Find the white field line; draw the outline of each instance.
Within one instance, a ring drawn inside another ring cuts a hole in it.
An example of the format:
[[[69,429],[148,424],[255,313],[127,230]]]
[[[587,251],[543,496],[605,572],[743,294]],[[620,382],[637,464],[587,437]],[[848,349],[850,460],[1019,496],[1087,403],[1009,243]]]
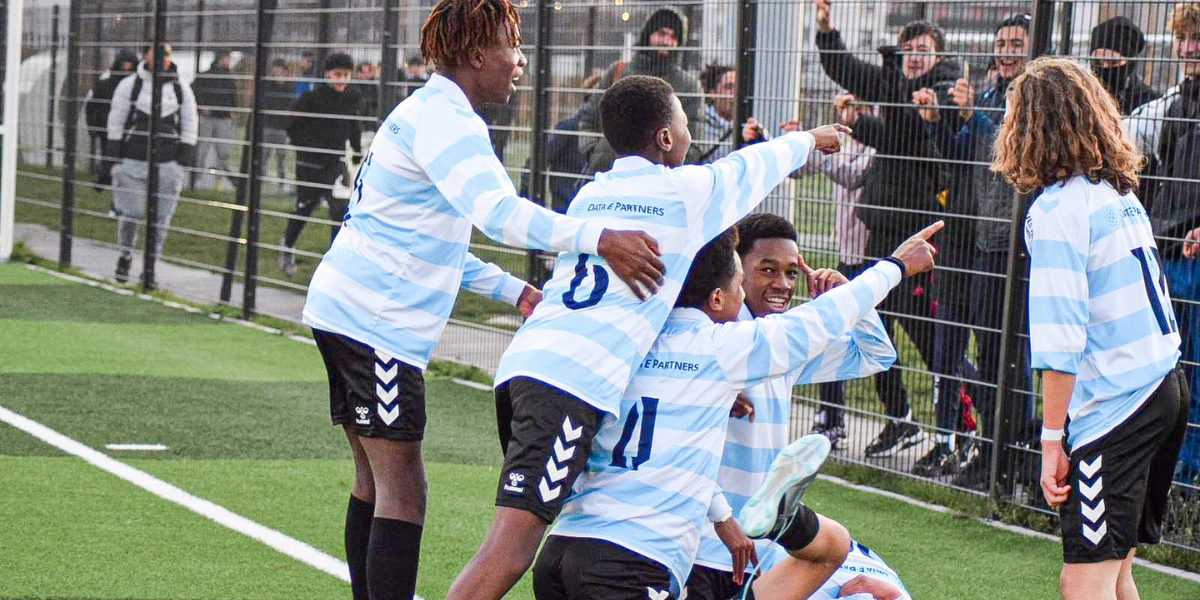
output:
[[[820,474],[818,479],[861,492],[878,495],[903,502],[940,513],[948,513],[952,510],[946,507],[921,501],[892,492],[872,487],[852,483],[837,477]],[[981,518],[973,518],[977,522],[1024,536],[1042,539],[1059,543],[1062,538],[1054,535],[1004,523],[996,520]],[[1148,561],[1144,559],[1135,557],[1134,563],[1148,569],[1194,582],[1200,583],[1200,574]]]
[[[0,407],[0,420],[35,437],[48,444],[77,457],[119,478],[127,481],[159,497],[177,504],[234,531],[256,540],[281,553],[349,583],[349,571],[346,563],[307,544],[236,514],[225,508],[191,494],[179,488],[123,463],[5,408]]]
[[[876,494],[940,513],[951,513],[949,508],[904,496],[900,494],[867,486],[860,485],[835,477],[821,474],[817,478],[861,492]],[[33,265],[27,265],[27,268],[71,281],[97,287],[123,295],[134,295],[127,290],[91,280],[77,277]],[[1055,541],[1060,540],[1057,536],[989,519],[978,518],[974,520],[984,524],[1021,535]],[[1191,581],[1200,583],[1200,575],[1179,569],[1155,563],[1136,557],[1134,563],[1149,569]],[[180,308],[192,312],[203,312],[192,307],[161,300],[145,294],[136,294],[140,299],[153,301],[167,306]],[[452,382],[475,389],[491,391],[493,387],[453,377]],[[213,312],[210,316],[266,330],[272,334],[280,331],[235,319],[227,319]],[[302,336],[292,335],[289,339],[315,346],[315,341]],[[423,600],[418,595],[415,600]]]
[[[167,446],[160,444],[108,444],[104,447],[109,450],[124,451],[164,451],[169,450]]]

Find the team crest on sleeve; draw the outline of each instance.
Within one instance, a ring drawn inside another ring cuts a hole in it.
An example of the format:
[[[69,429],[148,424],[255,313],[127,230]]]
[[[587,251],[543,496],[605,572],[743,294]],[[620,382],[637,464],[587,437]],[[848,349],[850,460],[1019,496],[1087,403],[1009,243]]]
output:
[[[1034,235],[1034,221],[1032,215],[1027,215],[1025,221],[1025,234],[1028,239],[1033,239]]]

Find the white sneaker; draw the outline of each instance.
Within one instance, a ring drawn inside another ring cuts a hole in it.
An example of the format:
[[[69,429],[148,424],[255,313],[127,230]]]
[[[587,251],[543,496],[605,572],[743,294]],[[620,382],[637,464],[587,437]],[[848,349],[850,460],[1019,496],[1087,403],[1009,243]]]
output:
[[[810,434],[796,440],[783,449],[773,461],[765,481],[741,509],[738,519],[745,534],[751,538],[769,538],[779,533],[788,523],[801,503],[801,498],[807,488],[815,479],[831,449],[830,440],[823,435]]]

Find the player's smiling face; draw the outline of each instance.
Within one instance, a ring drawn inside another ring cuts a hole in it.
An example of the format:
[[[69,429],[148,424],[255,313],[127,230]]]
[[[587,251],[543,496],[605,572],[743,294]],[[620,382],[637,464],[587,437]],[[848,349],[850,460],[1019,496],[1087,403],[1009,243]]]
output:
[[[746,296],[745,303],[755,317],[784,312],[787,309],[794,294],[801,272],[799,265],[799,253],[797,243],[785,238],[762,238],[755,241],[749,250],[742,258],[742,265],[744,272],[743,288]]]

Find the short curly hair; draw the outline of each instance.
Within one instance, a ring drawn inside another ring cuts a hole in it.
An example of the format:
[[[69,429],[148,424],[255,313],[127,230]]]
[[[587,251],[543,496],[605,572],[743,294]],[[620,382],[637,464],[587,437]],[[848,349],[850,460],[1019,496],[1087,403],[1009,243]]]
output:
[[[649,76],[632,75],[623,77],[606,90],[600,101],[600,110],[602,133],[617,155],[634,154],[644,149],[658,131],[670,124],[674,109],[674,91],[671,85],[661,78]]]
[[[1174,7],[1169,20],[1169,29],[1173,35],[1177,37],[1190,33],[1200,32],[1200,4],[1194,3],[1177,3]]]
[[[420,50],[426,61],[439,70],[460,66],[468,59],[471,51],[490,47],[498,42],[502,32],[506,33],[509,44],[515,48],[521,44],[520,18],[516,8],[507,0],[440,0],[422,25]]]
[[[1108,181],[1121,195],[1138,188],[1138,176],[1144,159],[1122,125],[1120,113],[1115,101],[1092,72],[1071,59],[1042,57],[1031,62],[1024,72],[1010,83],[1006,94],[1008,107],[994,142],[991,170],[1004,176],[1011,186],[1020,193],[1028,194],[1077,175],[1083,175],[1094,181]]]
[[[703,308],[712,292],[718,288],[726,290],[731,288],[736,271],[738,258],[735,249],[738,244],[738,230],[736,226],[726,230],[699,250],[693,261],[674,307],[680,308],[684,307]]]

